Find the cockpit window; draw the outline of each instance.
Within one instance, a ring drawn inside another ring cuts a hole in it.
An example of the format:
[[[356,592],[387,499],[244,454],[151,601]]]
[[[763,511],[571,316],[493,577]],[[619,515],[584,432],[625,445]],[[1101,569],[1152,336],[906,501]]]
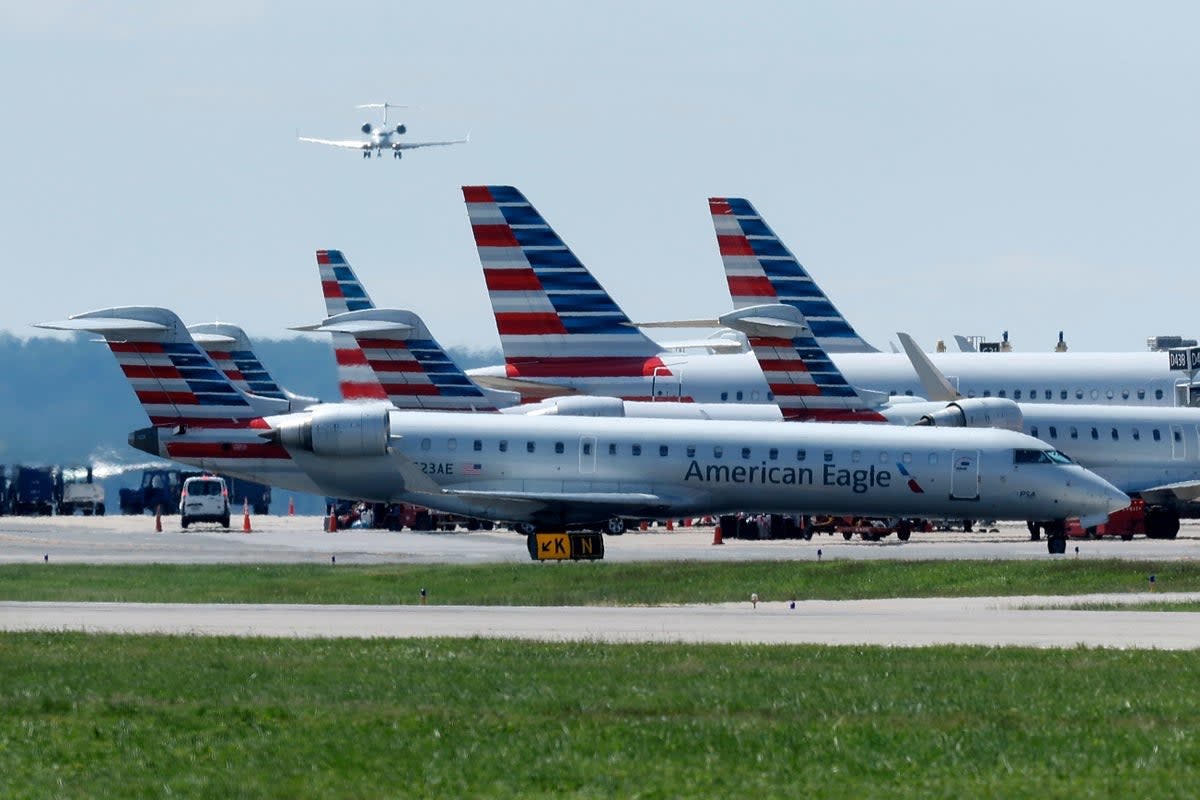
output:
[[[1060,451],[1054,450],[1014,449],[1014,464],[1021,464],[1051,463],[1055,464],[1068,464],[1073,463],[1070,458]]]

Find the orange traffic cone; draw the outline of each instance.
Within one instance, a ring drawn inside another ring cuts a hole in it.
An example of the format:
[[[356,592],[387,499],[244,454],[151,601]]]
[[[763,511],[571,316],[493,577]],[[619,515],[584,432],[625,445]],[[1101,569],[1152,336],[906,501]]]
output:
[[[250,533],[252,529],[250,519],[248,503],[248,499],[244,498],[243,505],[243,520],[242,531],[245,533]]]
[[[155,525],[155,532],[162,533],[162,523],[161,519],[162,507],[160,503],[156,508]]]
[[[294,498],[291,496],[289,496],[288,512],[288,516],[295,516]]]
[[[723,540],[721,527],[719,523],[714,527],[714,535],[712,543],[714,545],[723,545]]]
[[[326,529],[329,533],[337,532],[337,522],[335,508],[336,507],[331,505],[329,517]]]

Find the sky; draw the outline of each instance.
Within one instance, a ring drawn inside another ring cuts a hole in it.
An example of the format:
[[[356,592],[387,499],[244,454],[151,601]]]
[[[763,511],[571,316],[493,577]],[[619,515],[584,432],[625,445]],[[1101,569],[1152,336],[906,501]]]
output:
[[[1062,329],[1073,350],[1141,350],[1151,334],[1200,335],[1193,317],[1199,228],[1200,48],[1194,47],[1200,7],[1187,3],[1017,2],[478,2],[338,4],[247,0],[183,3],[14,0],[0,5],[0,61],[5,107],[0,132],[0,227],[6,246],[0,329],[34,336],[29,324],[111,305],[166,305],[190,322],[221,320],[241,324],[255,337],[288,337],[287,328],[323,317],[313,250],[342,248],[378,304],[416,310],[444,345],[485,349],[499,345],[459,187],[465,184],[510,183],[522,190],[635,321],[711,317],[731,308],[705,199],[717,195],[748,197],[866,339],[883,348],[902,329],[927,347],[956,333],[996,338],[1007,329],[1017,350],[1049,350]],[[400,162],[296,142],[297,135],[347,139],[376,114],[353,106],[382,100],[412,106],[401,113],[411,139],[472,137],[468,145],[411,152]]]

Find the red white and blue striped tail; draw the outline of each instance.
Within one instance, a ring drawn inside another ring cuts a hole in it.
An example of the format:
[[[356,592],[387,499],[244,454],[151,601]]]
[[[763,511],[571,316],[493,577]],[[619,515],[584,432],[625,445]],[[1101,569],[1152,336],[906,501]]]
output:
[[[766,304],[746,307],[722,316],[721,323],[744,333],[769,385],[772,400],[777,403],[786,420],[883,422],[887,420],[876,409],[885,396],[870,400],[851,386],[821,346],[803,316],[793,305]]]
[[[520,400],[515,393],[480,388],[460,369],[434,338],[421,318],[413,312],[399,309],[368,309],[335,315],[307,330],[328,332],[338,336],[350,336],[361,358],[360,366],[370,369],[393,405],[401,409],[449,411],[497,411],[501,405],[514,405]]]
[[[373,309],[374,305],[361,282],[340,250],[316,250],[316,257],[327,317],[352,312]],[[341,397],[344,401],[367,400],[387,400],[387,394],[367,364],[365,356],[351,335],[334,333],[332,339],[337,368],[337,376]]]
[[[288,402],[246,393],[238,388],[195,342],[181,320],[170,310],[154,307],[121,307],[100,310],[74,316],[65,321],[38,325],[47,328],[93,332],[102,336],[112,351],[154,426],[181,426],[185,428],[249,428],[263,416],[288,412]]]
[[[663,349],[640,331],[525,197],[512,186],[463,186],[463,192],[498,329],[510,378],[577,379],[628,377],[643,378],[661,364],[647,366]]]
[[[862,338],[748,201],[742,198],[715,197],[708,200],[719,248],[735,308],[774,303],[791,305],[801,312],[825,352],[878,352]]]
[[[188,329],[195,342],[203,348],[209,357],[243,393],[289,401],[291,410],[297,411],[320,402],[318,398],[298,395],[280,386],[263,364],[244,330],[238,326],[228,323],[215,322],[190,325]]]

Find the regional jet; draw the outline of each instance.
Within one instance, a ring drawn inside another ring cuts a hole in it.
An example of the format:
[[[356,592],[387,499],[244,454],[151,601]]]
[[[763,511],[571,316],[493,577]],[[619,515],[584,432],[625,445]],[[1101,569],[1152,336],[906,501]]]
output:
[[[359,130],[369,138],[363,139],[336,140],[305,137],[298,137],[299,141],[361,151],[363,158],[370,158],[373,154],[380,158],[385,151],[390,151],[395,159],[400,159],[404,150],[438,146],[445,146],[469,142],[470,136],[460,140],[417,142],[404,141],[399,138],[407,133],[407,125],[399,124],[392,127],[388,121],[388,109],[402,107],[384,102],[360,105],[355,107],[362,109],[383,109],[383,120],[380,126],[373,125],[369,122],[364,123]]]
[[[1055,520],[1078,516],[1088,524],[1129,503],[1125,494],[1037,440],[1012,431],[824,424],[780,425],[774,423],[408,412],[366,403],[323,404],[299,413],[276,413],[286,402],[242,393],[194,343],[179,318],[165,308],[125,307],[91,312],[39,327],[97,332],[108,342],[152,424],[130,435],[130,444],[147,452],[283,488],[386,502],[401,501],[474,517],[520,523],[525,533],[574,525],[597,525],[614,516],[660,518],[723,513],[749,507],[780,513],[859,513],[899,517],[963,517],[964,511],[997,518]]]

